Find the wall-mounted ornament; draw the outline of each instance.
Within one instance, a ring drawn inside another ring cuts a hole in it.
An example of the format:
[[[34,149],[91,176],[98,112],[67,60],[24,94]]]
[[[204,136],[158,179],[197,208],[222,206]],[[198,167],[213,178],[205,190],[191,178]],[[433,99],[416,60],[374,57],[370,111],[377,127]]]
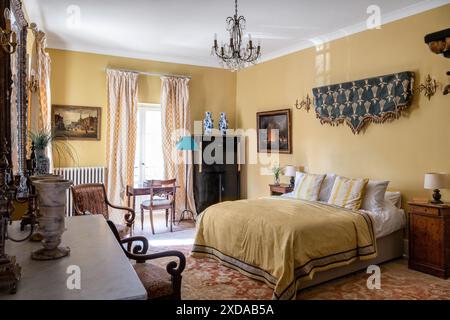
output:
[[[444,57],[450,58],[450,28],[448,28],[443,30],[429,34],[425,36],[425,42],[429,47],[432,52],[436,54],[440,54],[444,55]]]
[[[403,111],[409,107],[413,96],[414,78],[414,73],[408,71],[366,79],[314,88],[313,92],[316,115],[322,124],[327,123],[334,126],[346,123],[351,129],[354,134],[359,134],[364,127],[370,123],[383,123],[390,120],[399,118]]]
[[[308,93],[306,97],[300,101],[297,98],[295,105],[294,105],[296,109],[300,110],[304,108],[309,114],[309,110],[310,111],[312,105],[312,101],[309,95]]]
[[[450,92],[450,84],[449,84],[444,88],[443,93],[444,95],[448,95]],[[450,71],[446,73],[448,74],[446,75],[450,76]]]
[[[424,96],[428,98],[428,100],[431,100],[431,97],[435,95],[439,86],[439,85],[435,79],[432,79],[430,75],[428,74],[424,83],[421,83],[415,90],[419,92],[420,93],[424,92]]]

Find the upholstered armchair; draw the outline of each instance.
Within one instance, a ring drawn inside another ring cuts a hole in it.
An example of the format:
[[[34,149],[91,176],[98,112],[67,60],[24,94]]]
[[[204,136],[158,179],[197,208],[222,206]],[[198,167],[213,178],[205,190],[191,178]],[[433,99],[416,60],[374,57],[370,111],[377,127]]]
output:
[[[181,294],[182,273],[185,269],[186,259],[183,253],[178,251],[168,251],[151,254],[147,254],[149,246],[147,238],[143,236],[137,236],[121,239],[114,223],[108,220],[108,224],[127,257],[136,262],[133,266],[138,276],[146,290],[149,300],[181,300]],[[172,261],[168,263],[165,269],[153,264],[146,262],[152,260],[166,257],[178,257],[179,263]],[[134,244],[137,242],[141,244]]]
[[[73,198],[74,215],[78,216],[90,214],[100,214],[104,216],[106,220],[110,220],[109,211],[109,207],[124,212],[124,220],[123,224],[115,224],[121,238],[123,238],[130,234],[131,236],[135,218],[135,212],[130,208],[113,205],[109,201],[106,194],[105,186],[102,184],[81,184],[83,185],[72,186],[71,190]]]

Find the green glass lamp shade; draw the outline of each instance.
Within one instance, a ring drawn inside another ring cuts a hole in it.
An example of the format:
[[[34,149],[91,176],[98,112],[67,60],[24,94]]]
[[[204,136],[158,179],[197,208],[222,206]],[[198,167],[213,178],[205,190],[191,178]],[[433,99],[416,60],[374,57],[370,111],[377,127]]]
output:
[[[178,142],[176,146],[176,150],[183,151],[194,151],[198,150],[198,146],[193,137],[189,136],[185,136]]]

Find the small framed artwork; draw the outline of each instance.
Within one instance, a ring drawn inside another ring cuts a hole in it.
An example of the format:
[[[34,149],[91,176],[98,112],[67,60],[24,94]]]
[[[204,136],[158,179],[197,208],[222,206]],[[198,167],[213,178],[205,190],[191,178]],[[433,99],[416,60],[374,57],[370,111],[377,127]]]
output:
[[[101,108],[97,107],[69,106],[54,105],[52,107],[52,125],[55,131],[55,139],[86,140],[101,140]]]
[[[291,120],[291,109],[283,109],[285,110],[280,110],[265,112],[261,112],[257,113],[257,127],[258,153],[275,153],[290,154],[292,153]]]

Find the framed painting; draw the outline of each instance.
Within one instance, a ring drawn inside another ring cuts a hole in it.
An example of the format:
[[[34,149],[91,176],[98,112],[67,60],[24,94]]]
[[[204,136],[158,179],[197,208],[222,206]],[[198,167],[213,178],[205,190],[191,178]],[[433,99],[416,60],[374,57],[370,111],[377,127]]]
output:
[[[257,113],[257,133],[258,153],[275,153],[292,154],[292,140],[291,133],[292,129],[291,124],[291,109],[283,109],[285,110],[280,110],[265,112],[261,112]]]
[[[52,107],[52,127],[54,127],[56,139],[85,140],[101,140],[101,108],[97,107],[69,106],[54,105]]]

